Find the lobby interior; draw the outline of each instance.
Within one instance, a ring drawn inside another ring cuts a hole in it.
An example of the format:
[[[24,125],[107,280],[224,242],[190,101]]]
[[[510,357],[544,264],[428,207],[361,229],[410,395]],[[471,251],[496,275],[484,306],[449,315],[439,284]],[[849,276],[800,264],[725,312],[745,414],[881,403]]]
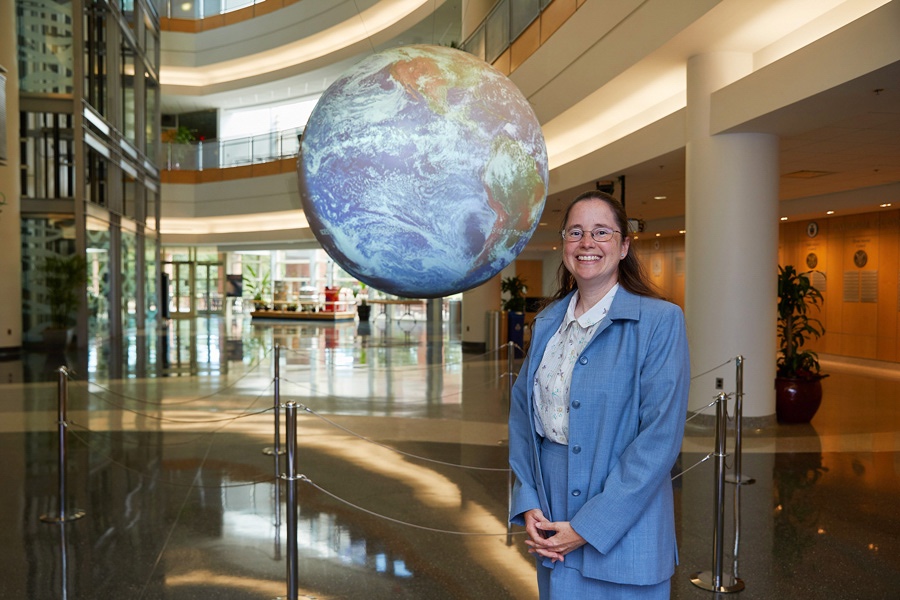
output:
[[[549,292],[557,263],[555,222],[567,200],[601,181],[612,181],[645,228],[635,245],[666,294],[692,314],[685,271],[687,228],[703,243],[802,264],[813,254],[830,277],[822,316],[827,336],[812,343],[822,358],[824,402],[809,425],[777,424],[756,382],[745,398],[752,414],[742,432],[741,473],[754,482],[724,487],[724,578],[741,577],[744,591],[715,595],[690,583],[693,573],[713,568],[716,490],[714,407],[713,378],[723,378],[729,401],[726,467],[734,474],[736,355],[748,352],[748,369],[757,369],[763,352],[734,338],[691,353],[695,382],[681,456],[673,469],[680,561],[672,582],[672,598],[895,598],[900,567],[900,311],[900,93],[900,45],[883,32],[900,23],[898,1],[849,0],[677,1],[540,0],[543,20],[559,19],[552,32],[512,40],[491,62],[523,89],[544,127],[551,159],[551,183],[544,216],[520,263],[540,264],[542,294]],[[0,359],[0,450],[3,456],[0,598],[262,599],[286,596],[288,583],[285,459],[271,456],[275,396],[298,407],[299,598],[536,599],[535,569],[518,529],[507,529],[506,419],[508,386],[521,361],[492,346],[471,351],[488,337],[482,305],[500,308],[499,280],[486,290],[463,293],[461,322],[445,311],[437,322],[423,312],[333,323],[258,321],[239,309],[147,322],[135,328],[121,314],[102,335],[89,335],[88,315],[81,315],[82,343],[60,352],[29,345]],[[465,42],[471,42],[495,1],[419,1],[404,19],[326,56],[215,81],[241,54],[288,51],[278,18],[312,36],[323,21],[351,21],[387,0],[334,1],[336,15],[303,13],[320,0],[266,0],[236,23],[173,16],[175,2],[160,2],[162,109],[173,113],[285,100],[289,87],[312,97],[362,55],[401,43],[434,42],[448,13]],[[717,95],[720,132],[760,131],[779,137],[777,214],[762,240],[747,239],[733,221],[713,229],[689,218],[685,62],[693,53],[737,49],[754,55],[752,72]],[[225,257],[249,249],[313,248],[313,235],[293,215],[299,204],[292,158],[230,169],[160,169],[157,222],[147,225],[147,248],[215,247]],[[67,366],[66,506],[85,515],[61,524],[44,522],[59,512],[59,367]],[[863,248],[877,277],[877,302],[866,302],[859,275],[854,289],[852,255]],[[730,311],[757,292],[757,278],[720,275],[730,283]],[[747,330],[766,309],[730,318]],[[4,331],[10,304],[0,295]],[[734,330],[709,318],[703,327]],[[572,5],[566,19],[550,13]]]
[[[287,596],[289,560],[287,505],[286,458],[265,453],[274,446],[275,348],[278,344],[281,419],[296,402],[298,533],[298,597],[328,599],[383,598],[536,598],[535,571],[517,528],[507,530],[506,412],[509,363],[502,350],[479,355],[464,353],[454,331],[428,332],[421,319],[406,324],[379,318],[371,323],[250,325],[248,321],[172,322],[151,355],[149,376],[107,380],[102,345],[88,347],[85,361],[72,351],[66,356],[28,355],[35,381],[4,385],[0,439],[4,460],[0,556],[6,566],[0,585],[1,598],[263,599]],[[893,598],[900,561],[900,523],[895,506],[900,486],[900,376],[894,365],[857,364],[826,355],[823,405],[810,424],[743,428],[740,474],[753,483],[724,485],[722,585],[731,585],[735,574],[745,583],[742,598]],[[673,599],[726,598],[693,585],[693,574],[713,570],[717,470],[713,459],[702,461],[715,450],[714,407],[687,421],[683,451],[673,469],[680,561],[671,585]],[[58,366],[68,362],[65,515],[85,514],[62,524],[41,520],[59,518]],[[734,431],[728,426],[726,473],[734,476]],[[733,359],[714,370],[723,376],[737,368]],[[278,443],[288,446],[283,424]]]

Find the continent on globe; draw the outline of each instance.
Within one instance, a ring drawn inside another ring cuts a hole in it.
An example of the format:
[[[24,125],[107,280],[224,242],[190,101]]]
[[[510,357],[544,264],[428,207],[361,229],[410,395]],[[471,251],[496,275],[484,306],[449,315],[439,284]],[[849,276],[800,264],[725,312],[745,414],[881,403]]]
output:
[[[437,298],[480,286],[514,260],[531,238],[543,209],[548,187],[548,157],[539,122],[526,99],[511,81],[483,61],[467,53],[446,47],[419,45],[391,49],[367,57],[336,80],[319,99],[302,136],[298,170],[301,201],[312,231],[327,253],[348,273],[374,288],[404,297]]]

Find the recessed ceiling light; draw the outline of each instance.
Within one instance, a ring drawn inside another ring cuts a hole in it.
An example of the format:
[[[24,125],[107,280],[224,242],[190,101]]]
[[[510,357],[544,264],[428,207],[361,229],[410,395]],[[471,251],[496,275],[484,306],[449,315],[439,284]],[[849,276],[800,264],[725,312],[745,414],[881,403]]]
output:
[[[890,203],[883,203],[879,205],[883,208],[891,207],[893,205]]]
[[[831,210],[827,211],[826,210],[826,215],[833,215],[835,211]]]
[[[661,233],[656,233],[656,235],[655,233],[656,237],[660,237],[661,235]]]
[[[682,229],[683,230],[679,230],[680,235],[681,234],[685,234],[686,232],[686,230]]]
[[[779,218],[781,219],[779,220],[783,221],[787,221],[789,217],[783,216]]]
[[[654,199],[657,200],[663,200],[667,199],[667,196],[663,195],[659,195],[661,196],[654,196]]]

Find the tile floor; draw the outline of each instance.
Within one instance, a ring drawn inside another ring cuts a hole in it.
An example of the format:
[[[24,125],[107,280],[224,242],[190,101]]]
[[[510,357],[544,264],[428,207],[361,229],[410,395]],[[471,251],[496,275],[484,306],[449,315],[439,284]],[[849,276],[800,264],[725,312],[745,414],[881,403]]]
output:
[[[516,533],[507,536],[506,410],[507,360],[495,354],[463,355],[458,340],[428,338],[419,323],[386,322],[382,317],[366,331],[355,324],[258,324],[209,318],[175,322],[158,337],[99,343],[81,355],[32,353],[0,363],[2,483],[0,487],[0,599],[269,599],[288,595],[287,483],[276,477],[287,465],[264,451],[274,445],[274,344],[279,343],[279,395],[282,402],[298,402],[296,469],[307,479],[298,483],[298,597],[323,599],[536,599],[533,564]],[[742,470],[755,484],[726,486],[723,549],[724,585],[736,569],[747,588],[738,594],[714,594],[692,585],[691,573],[713,568],[714,465],[708,461],[675,480],[681,561],[672,584],[672,598],[815,599],[900,599],[900,370],[895,366],[826,358],[825,402],[810,426],[775,426],[745,432]],[[40,520],[59,516],[58,367],[64,363],[73,369],[67,387],[66,515],[83,508],[85,517],[60,524]],[[676,472],[692,466],[714,448],[711,427],[691,421]]]

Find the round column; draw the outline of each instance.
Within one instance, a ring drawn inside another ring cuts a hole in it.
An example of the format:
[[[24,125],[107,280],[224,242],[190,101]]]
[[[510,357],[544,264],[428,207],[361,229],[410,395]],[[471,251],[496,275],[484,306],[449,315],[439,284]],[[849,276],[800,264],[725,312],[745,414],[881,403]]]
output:
[[[501,275],[499,274],[477,287],[463,292],[461,309],[462,315],[462,326],[461,337],[463,350],[467,352],[484,353],[489,349],[489,339],[492,333],[488,330],[490,311],[499,311],[501,295]],[[500,343],[506,343],[505,338]]]
[[[700,374],[738,355],[744,355],[744,390],[743,413],[745,417],[772,417],[775,412],[774,379],[775,375],[778,224],[778,138],[774,135],[751,133],[709,134],[711,93],[751,72],[753,58],[747,54],[723,52],[692,57],[687,68],[686,233],[686,315],[693,373]],[[731,364],[692,381],[689,409],[704,407],[715,398],[717,378],[723,378],[724,392],[735,390],[735,366]]]
[[[6,121],[5,136],[0,137],[0,142],[5,150],[6,163],[0,165],[0,235],[3,251],[0,255],[0,270],[3,274],[3,284],[0,288],[0,353],[19,350],[22,343],[22,307],[20,218],[19,153],[19,116],[15,2],[1,2],[0,7],[0,65],[5,69]]]

